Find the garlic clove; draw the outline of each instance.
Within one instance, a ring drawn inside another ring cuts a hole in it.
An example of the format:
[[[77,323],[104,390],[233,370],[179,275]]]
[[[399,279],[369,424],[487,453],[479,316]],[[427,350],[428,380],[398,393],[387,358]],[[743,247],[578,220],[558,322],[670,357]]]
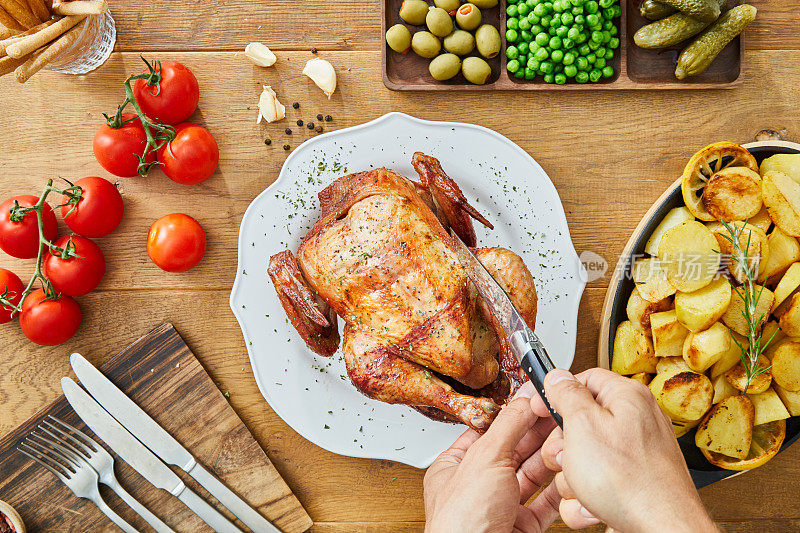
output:
[[[332,65],[325,60],[318,57],[312,59],[307,62],[302,72],[307,76],[330,98],[336,88],[337,82],[336,73]]]
[[[274,90],[269,86],[264,86],[263,90],[260,96],[258,105],[259,109],[259,113],[257,119],[257,124],[261,123],[262,118],[266,120],[269,123],[285,118],[285,106],[280,103]]]
[[[273,65],[277,59],[274,53],[264,44],[257,42],[250,42],[245,49],[245,54],[255,65],[263,67],[268,67]]]

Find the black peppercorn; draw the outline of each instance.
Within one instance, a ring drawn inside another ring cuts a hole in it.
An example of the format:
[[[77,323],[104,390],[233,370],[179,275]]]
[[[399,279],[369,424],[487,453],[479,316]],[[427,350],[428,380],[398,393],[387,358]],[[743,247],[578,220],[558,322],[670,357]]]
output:
[[[286,151],[290,150],[290,145],[286,144],[283,147],[284,150]]]
[[[317,126],[315,130],[318,133],[322,133],[323,131],[323,127],[321,126]]]
[[[285,131],[285,132],[287,135],[291,135],[292,134],[292,130],[290,128],[286,128]]]
[[[294,102],[292,105],[293,108],[295,109],[299,109],[300,105],[299,102]]]
[[[309,130],[313,130],[315,125],[314,126],[314,122],[309,122],[307,123],[307,127]]]
[[[313,54],[317,54],[318,51],[315,47],[311,49],[311,53]]]
[[[304,123],[303,120],[299,119],[296,122],[297,126],[303,126]]]
[[[267,140],[266,138],[264,142],[266,146],[267,144],[268,146],[272,144],[272,143],[271,139],[267,138]]]
[[[334,118],[330,115],[326,115],[325,117],[325,121],[327,122],[331,122],[333,119]]]
[[[322,114],[318,114],[316,117],[318,121],[322,121],[323,120],[323,116]]]

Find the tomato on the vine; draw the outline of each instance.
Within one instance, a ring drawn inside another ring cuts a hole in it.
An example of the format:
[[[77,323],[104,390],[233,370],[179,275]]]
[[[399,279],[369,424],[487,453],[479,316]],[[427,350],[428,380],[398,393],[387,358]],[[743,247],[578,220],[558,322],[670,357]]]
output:
[[[123,216],[124,208],[121,194],[113,183],[99,177],[87,177],[76,181],[75,186],[80,188],[80,198],[75,201],[69,196],[65,195],[62,201],[61,214],[67,226],[76,233],[87,237],[96,238],[108,235],[117,228]]]
[[[21,329],[28,339],[39,345],[52,346],[68,341],[77,331],[81,322],[81,311],[76,301],[71,297],[62,295],[50,300],[46,299],[46,293],[41,289],[37,289],[29,294],[24,300],[19,318]]]
[[[136,79],[133,86],[134,96],[144,114],[150,118],[165,124],[174,125],[187,120],[196,110],[199,100],[199,85],[196,78],[190,69],[181,63],[170,61],[164,61],[154,67],[155,72],[160,73],[161,79],[158,85],[149,86],[146,79]]]
[[[14,306],[18,305],[20,299],[25,287],[19,277],[14,273],[6,269],[0,268],[0,297],[4,298],[9,303]],[[11,314],[11,310],[7,309],[0,303],[0,324],[9,323],[12,319]]]
[[[32,211],[27,213],[17,221],[11,219],[11,211],[16,201],[22,207],[31,207],[37,204],[40,199],[31,195],[22,195],[11,198],[0,204],[0,249],[14,257],[24,259],[35,258],[38,254],[40,241],[37,217],[36,212]],[[50,241],[56,238],[58,230],[57,222],[52,208],[45,202],[42,207],[43,229],[44,237]]]
[[[114,128],[106,124],[102,125],[95,134],[93,142],[93,149],[97,160],[103,168],[112,174],[121,177],[134,177],[139,175],[138,169],[140,162],[139,158],[144,152],[147,145],[147,137],[140,120],[134,113],[123,113],[121,119],[125,122],[120,128]],[[151,151],[145,160],[146,164],[155,161],[155,153]]]
[[[63,249],[68,246],[71,238],[73,250],[77,257],[62,258],[63,253],[55,254],[49,250],[43,262],[43,273],[50,281],[54,289],[59,293],[73,297],[85,295],[95,289],[102,279],[106,270],[104,255],[98,245],[85,237],[75,235],[70,237],[62,237],[53,244],[58,247]]]
[[[158,151],[158,160],[161,167],[167,176],[174,181],[183,184],[196,184],[204,181],[212,175],[217,167],[219,159],[219,151],[217,143],[212,134],[204,127],[191,123],[186,122],[176,125],[176,137]]]
[[[189,270],[198,264],[205,254],[206,246],[206,235],[200,224],[193,218],[185,214],[175,213],[160,218],[150,227],[147,243],[147,252],[152,261],[163,270],[170,272],[181,272]]]

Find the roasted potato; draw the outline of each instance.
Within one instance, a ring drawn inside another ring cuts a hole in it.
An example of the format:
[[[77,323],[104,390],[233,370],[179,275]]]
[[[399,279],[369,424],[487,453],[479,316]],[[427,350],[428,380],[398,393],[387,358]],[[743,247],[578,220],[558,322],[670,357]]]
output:
[[[771,372],[775,383],[788,391],[796,392],[800,392],[800,342],[796,341],[785,341],[773,352]]]
[[[692,332],[685,338],[682,356],[692,371],[703,373],[715,363],[730,349],[731,339],[729,330],[722,323],[716,322],[708,329],[700,332]]]
[[[746,220],[756,215],[762,208],[761,179],[758,173],[746,167],[727,167],[714,174],[708,181],[702,195],[702,202],[708,213],[716,219],[728,222],[739,220]]]
[[[765,371],[757,376],[751,381],[749,386],[745,392],[747,381],[746,371],[741,361],[725,374],[724,374],[727,381],[736,389],[741,392],[752,394],[762,393],[768,389],[772,382],[772,376],[770,370]],[[756,369],[769,368],[771,363],[767,358],[762,355],[757,359]]]
[[[773,320],[766,323],[763,329],[762,334],[761,341],[765,356],[771,361],[774,350],[781,344],[783,340],[787,338],[785,333],[780,328],[777,322]]]
[[[691,370],[683,358],[681,356],[677,357],[665,357],[657,359],[656,370],[657,374],[668,374],[668,377],[675,374]]]
[[[767,235],[760,229],[750,224],[735,220],[728,225],[738,234],[738,250],[746,251],[748,261],[753,271],[760,272],[765,266],[770,254]],[[737,258],[737,252],[731,241],[732,237],[730,231],[720,223],[713,223],[706,225],[714,234],[719,246],[719,251],[723,254],[722,259],[729,271],[738,281],[742,283],[746,280],[742,263],[744,258]]]
[[[773,388],[792,417],[793,416],[800,416],[800,392],[789,391],[780,386],[776,383],[774,383]]]
[[[775,224],[779,227],[789,236],[800,236],[800,184],[783,172],[771,171],[762,176],[762,193],[764,205],[768,208],[770,216]]]
[[[714,406],[699,425],[695,437],[695,444],[700,448],[740,459],[746,458],[751,446],[755,414],[755,410],[751,400],[746,396],[736,395],[726,398]]]
[[[675,289],[684,292],[693,292],[709,284],[716,276],[720,261],[719,245],[710,230],[700,222],[692,220],[681,223],[665,232],[659,245],[659,257],[662,261],[661,265],[668,280]]]
[[[649,386],[662,410],[671,420],[679,422],[691,422],[701,419],[711,406],[713,397],[713,387],[709,379],[704,375],[688,371],[671,375],[666,373],[656,374]]]
[[[656,360],[651,339],[629,321],[624,321],[617,326],[614,343],[612,365],[612,370],[618,374],[631,375],[642,372],[655,373],[656,369]]]
[[[776,227],[768,236],[767,241],[769,251],[769,255],[767,259],[761,263],[758,280],[761,284],[768,283],[772,286],[776,285],[778,281],[792,264],[800,260],[800,244],[795,237],[790,236],[783,232],[780,228]]]
[[[791,415],[774,389],[770,388],[764,392],[757,394],[749,394],[748,396],[751,400],[753,404],[755,412],[754,419],[754,425],[758,425],[778,420],[788,419]]]
[[[737,333],[729,331],[731,338],[729,349],[721,355],[721,356],[712,366],[709,370],[709,375],[713,381],[718,377],[724,374],[741,361],[741,346],[747,347],[749,343],[748,339]]]
[[[714,392],[713,396],[712,403],[716,404],[729,397],[740,394],[740,391],[736,390],[725,378],[723,375],[720,375],[712,379],[713,388]]]
[[[743,287],[739,287],[734,289],[730,304],[721,319],[727,327],[733,331],[742,335],[748,335],[748,324],[743,315],[744,307],[744,302],[742,297],[745,291]],[[755,292],[757,299],[753,317],[755,321],[760,317],[761,319],[757,326],[761,326],[767,319],[772,309],[775,298],[773,293],[768,289],[755,285]]]
[[[659,260],[652,258],[637,259],[632,268],[632,276],[642,298],[653,303],[658,302],[674,294],[676,290],[669,282],[663,270],[659,265]]]
[[[669,310],[673,305],[668,297],[656,302],[650,302],[641,297],[638,288],[635,287],[628,301],[627,308],[627,314],[630,321],[639,329],[643,331],[646,335],[651,336],[651,314]]]
[[[800,263],[793,263],[786,271],[776,286],[775,291],[774,313],[778,318],[788,308],[790,297],[797,293],[800,286]]]
[[[725,277],[718,277],[702,288],[696,291],[688,293],[678,291],[675,296],[675,310],[678,321],[690,331],[695,332],[707,329],[722,316],[730,304],[732,291],[731,285]]]
[[[771,218],[770,218],[768,209],[764,206],[762,206],[762,209],[754,216],[749,219],[748,222],[758,228],[767,233],[773,223]]]
[[[645,252],[652,256],[658,256],[658,248],[664,233],[673,227],[683,222],[694,219],[692,213],[685,207],[677,207],[670,210],[665,216],[652,233],[645,246]]]
[[[760,166],[760,171],[761,175],[774,172],[781,172],[787,175],[800,184],[800,154],[777,154],[763,160]]]
[[[692,422],[680,422],[672,421],[672,427],[676,438],[679,438],[687,433],[692,429],[698,425],[700,420]]]
[[[676,356],[681,357],[683,352],[683,343],[689,331],[678,321],[675,310],[670,310],[650,315],[651,330],[655,354],[659,358]]]
[[[632,379],[641,383],[647,387],[652,379],[652,375],[644,372],[640,372],[631,376],[631,380]]]
[[[791,337],[800,337],[800,293],[796,293],[789,299],[788,307],[784,310],[780,316],[779,323],[780,329],[787,335]]]

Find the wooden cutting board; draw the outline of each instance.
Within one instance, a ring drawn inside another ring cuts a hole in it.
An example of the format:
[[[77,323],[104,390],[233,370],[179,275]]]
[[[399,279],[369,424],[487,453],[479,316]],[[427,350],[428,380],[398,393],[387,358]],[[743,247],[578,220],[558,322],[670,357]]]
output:
[[[311,519],[258,444],[171,324],[162,324],[112,358],[101,367],[102,372],[192,453],[197,460],[284,532],[303,532],[312,525]],[[16,451],[18,445],[45,416],[54,415],[92,435],[62,396],[0,440],[0,498],[15,507],[22,517],[29,531],[119,531],[90,501],[77,498],[54,475]],[[121,485],[177,532],[211,531],[209,527],[180,502],[166,492],[155,488],[115,455],[115,469]],[[102,486],[102,493],[111,507],[140,531],[150,531],[149,527],[110,491]],[[174,469],[192,489],[233,519],[206,491],[181,471]]]

